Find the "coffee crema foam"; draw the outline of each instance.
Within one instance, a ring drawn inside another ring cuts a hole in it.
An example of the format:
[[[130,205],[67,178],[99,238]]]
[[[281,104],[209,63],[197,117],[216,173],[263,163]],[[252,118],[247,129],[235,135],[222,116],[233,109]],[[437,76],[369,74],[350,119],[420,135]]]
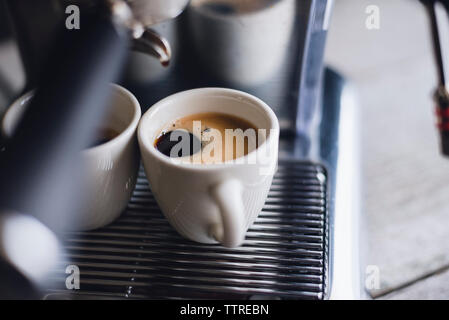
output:
[[[254,150],[258,148],[258,142],[263,142],[267,136],[260,136],[261,129],[257,130],[255,126],[249,122],[241,118],[223,113],[210,112],[206,113],[200,113],[174,120],[165,126],[153,145],[162,153],[172,158],[181,158],[182,162],[209,164],[221,163],[243,157]]]

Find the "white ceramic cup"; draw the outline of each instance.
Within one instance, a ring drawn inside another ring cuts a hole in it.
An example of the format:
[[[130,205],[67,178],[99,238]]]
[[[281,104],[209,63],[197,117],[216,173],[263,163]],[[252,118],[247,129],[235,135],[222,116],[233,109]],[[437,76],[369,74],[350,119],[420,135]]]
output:
[[[138,137],[145,171],[155,198],[164,214],[174,228],[182,235],[194,241],[205,243],[214,243],[218,242],[227,247],[237,247],[243,242],[247,230],[252,224],[262,209],[271,185],[274,174],[277,168],[279,132],[278,120],[269,106],[259,99],[249,94],[239,91],[221,88],[201,88],[175,94],[164,99],[152,106],[142,117],[138,130]],[[163,154],[155,148],[154,144],[164,127],[172,121],[186,116],[206,112],[217,112],[232,115],[247,120],[257,128],[266,130],[267,136],[264,142],[255,150],[240,158],[222,163],[210,164],[187,163],[177,158],[171,158]]]
[[[192,36],[192,41],[201,62],[211,72],[220,79],[241,86],[256,86],[271,80],[281,68],[287,56],[295,21],[295,13],[297,9],[297,0],[249,0],[245,1],[239,0],[193,0],[187,10],[189,31]],[[221,8],[225,7],[232,12],[225,11],[209,6],[217,5]]]
[[[83,189],[87,199],[79,213],[66,228],[77,230],[86,230],[95,229],[106,225],[117,219],[126,207],[134,189],[140,160],[136,132],[141,115],[140,105],[134,95],[124,88],[113,84],[111,88],[110,109],[102,124],[102,128],[112,129],[119,135],[100,145],[89,148],[82,151],[81,158],[84,175],[83,179],[84,183]],[[2,134],[7,138],[11,137],[34,92],[29,92],[16,100],[6,112],[1,124]]]

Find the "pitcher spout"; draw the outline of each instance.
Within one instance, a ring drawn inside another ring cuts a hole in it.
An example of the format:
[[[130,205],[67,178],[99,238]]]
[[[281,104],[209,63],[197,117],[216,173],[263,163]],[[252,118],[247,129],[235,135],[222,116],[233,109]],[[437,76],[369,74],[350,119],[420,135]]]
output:
[[[153,30],[147,28],[143,33],[141,37],[133,40],[132,47],[133,50],[136,51],[151,55],[158,59],[163,66],[168,66],[170,62],[172,54],[170,45],[168,41],[163,37]]]

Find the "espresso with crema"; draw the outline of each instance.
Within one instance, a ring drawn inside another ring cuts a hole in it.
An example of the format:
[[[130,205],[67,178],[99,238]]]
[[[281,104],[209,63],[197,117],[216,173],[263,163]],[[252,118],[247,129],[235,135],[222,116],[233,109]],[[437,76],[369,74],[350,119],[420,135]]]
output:
[[[220,113],[211,112],[209,113],[200,113],[191,115],[172,121],[165,126],[156,140],[154,146],[162,153],[173,158],[183,157],[187,160],[196,161],[204,164],[215,163],[220,163],[242,157],[257,148],[257,130],[255,126],[249,122],[241,118],[231,115]]]

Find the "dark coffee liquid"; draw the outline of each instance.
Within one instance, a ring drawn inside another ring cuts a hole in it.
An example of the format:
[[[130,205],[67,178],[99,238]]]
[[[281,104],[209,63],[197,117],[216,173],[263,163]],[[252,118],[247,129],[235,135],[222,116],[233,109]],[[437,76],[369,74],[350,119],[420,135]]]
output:
[[[97,130],[96,136],[92,143],[89,146],[89,148],[95,147],[105,143],[113,139],[118,136],[118,133],[111,129],[104,128]]]
[[[238,158],[244,156],[257,147],[257,142],[256,127],[244,119],[231,115],[213,112],[205,112],[191,115],[177,119],[166,125],[161,134],[156,140],[154,145],[159,151],[167,156],[176,158],[192,156],[201,151],[200,157],[192,158],[189,160],[205,163],[218,163]],[[231,130],[235,131],[235,135],[228,141],[226,138],[226,130]],[[253,134],[248,133],[248,137],[245,137],[245,132],[250,128]],[[252,143],[250,146],[250,136]]]
[[[201,143],[199,139],[191,133],[184,130],[175,130],[173,131],[165,132],[157,139],[155,143],[155,147],[162,153],[167,156],[172,157],[179,157],[190,156],[200,151],[201,149]],[[177,149],[173,150],[176,145],[178,145]],[[181,145],[186,144],[184,146]],[[183,142],[180,144],[178,143]]]

